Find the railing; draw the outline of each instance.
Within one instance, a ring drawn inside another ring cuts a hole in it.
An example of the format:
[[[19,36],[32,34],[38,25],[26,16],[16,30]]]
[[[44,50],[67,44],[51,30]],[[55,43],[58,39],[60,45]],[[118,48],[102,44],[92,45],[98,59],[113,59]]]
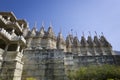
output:
[[[0,27],[0,32],[3,36],[9,38],[7,39],[11,40],[11,36],[5,29],[1,28]]]
[[[19,22],[12,22],[9,20],[4,19],[2,16],[3,15],[0,15],[0,19],[6,24],[12,24],[16,25],[19,29],[21,32],[22,30],[22,29],[18,23]]]
[[[6,19],[4,19],[0,14],[0,18],[6,25],[7,23]]]
[[[24,41],[22,42],[26,43],[26,41],[23,36],[15,36],[10,40],[17,40],[15,41],[19,40]]]
[[[7,32],[4,28],[0,28],[0,34],[2,34],[2,35],[10,40],[17,41],[18,40],[20,40],[23,41],[26,45],[26,41],[23,36],[13,36]]]

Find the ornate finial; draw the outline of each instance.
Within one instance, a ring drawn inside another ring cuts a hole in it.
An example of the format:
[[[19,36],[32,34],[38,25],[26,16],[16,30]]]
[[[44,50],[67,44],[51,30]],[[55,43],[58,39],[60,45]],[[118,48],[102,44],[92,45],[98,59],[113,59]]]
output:
[[[44,21],[42,21],[42,27],[44,27]]]
[[[52,27],[52,22],[50,20],[50,27]]]
[[[77,32],[75,32],[76,34],[77,37]]]
[[[103,32],[101,32],[102,36],[104,36]]]
[[[73,29],[71,29],[71,33],[73,36]]]
[[[89,31],[88,31],[90,36],[91,36],[91,32]]]
[[[83,36],[84,38],[84,32],[82,32]]]
[[[60,26],[60,34],[62,32],[62,28]]]
[[[34,25],[35,29],[37,26],[37,22],[35,22]]]
[[[99,34],[99,39],[101,37]]]
[[[37,27],[36,29],[37,25],[37,22],[35,22],[33,27],[32,30],[36,30],[37,32]]]
[[[97,36],[97,32],[95,31],[96,36]]]
[[[68,35],[70,35],[70,32],[68,32]]]

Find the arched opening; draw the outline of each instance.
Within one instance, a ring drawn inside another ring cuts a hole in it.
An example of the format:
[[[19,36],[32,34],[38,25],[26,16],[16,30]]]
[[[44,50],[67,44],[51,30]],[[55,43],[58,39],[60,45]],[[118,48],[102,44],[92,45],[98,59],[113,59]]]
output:
[[[0,39],[0,48],[5,50],[6,44],[6,42],[4,40]]]

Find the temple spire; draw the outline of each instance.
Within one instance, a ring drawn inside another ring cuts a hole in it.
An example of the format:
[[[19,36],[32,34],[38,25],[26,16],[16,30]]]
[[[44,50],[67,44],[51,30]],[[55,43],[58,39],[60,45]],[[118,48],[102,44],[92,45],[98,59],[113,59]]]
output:
[[[52,22],[50,20],[50,27],[52,27]]]
[[[97,32],[95,31],[96,36],[97,36]]]
[[[103,32],[101,32],[102,36],[104,36]]]
[[[62,28],[60,26],[60,33],[62,33]]]
[[[77,33],[76,31],[76,35],[77,37]]]
[[[73,36],[73,29],[71,29],[71,33]]]
[[[83,36],[84,38],[84,32],[82,32]]]
[[[42,21],[42,27],[44,27],[44,21]]]
[[[37,22],[35,22],[34,25],[34,27],[37,27]]]
[[[91,32],[89,31],[88,31],[90,36],[91,36]]]
[[[33,27],[32,30],[33,32],[33,30],[37,31],[37,22],[35,22]]]

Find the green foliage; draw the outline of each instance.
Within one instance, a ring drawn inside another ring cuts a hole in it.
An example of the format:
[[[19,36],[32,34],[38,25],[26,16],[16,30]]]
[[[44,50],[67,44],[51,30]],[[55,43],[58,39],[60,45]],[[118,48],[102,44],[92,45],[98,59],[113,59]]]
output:
[[[27,78],[26,80],[37,80],[35,78],[29,77],[31,78]]]
[[[71,80],[120,80],[120,66],[110,65],[106,65],[108,64],[104,65],[99,66],[101,65],[98,66],[94,65],[95,66],[91,65],[86,67],[80,67],[79,70],[72,72],[74,71],[69,71],[68,74],[68,78]]]

